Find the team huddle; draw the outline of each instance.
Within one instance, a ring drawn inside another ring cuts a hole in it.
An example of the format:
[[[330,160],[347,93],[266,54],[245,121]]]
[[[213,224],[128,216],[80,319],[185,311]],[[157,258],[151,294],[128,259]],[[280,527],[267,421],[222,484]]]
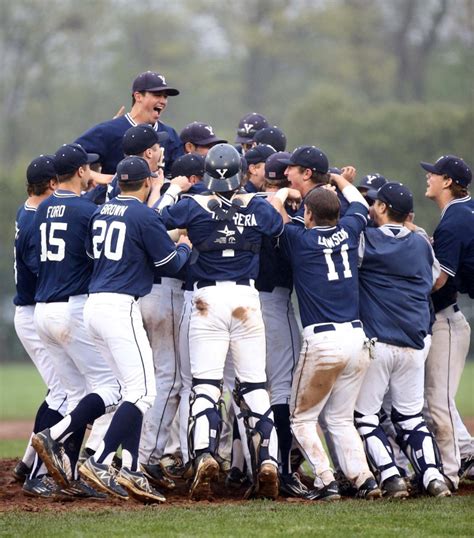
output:
[[[27,495],[49,498],[134,499],[144,503],[161,503],[179,480],[188,480],[191,500],[212,499],[214,484],[224,473],[226,488],[242,491],[243,497],[276,499],[280,495],[333,502],[346,495],[363,499],[404,498],[414,493],[446,498],[458,489],[460,479],[474,477],[474,444],[457,411],[454,400],[469,347],[470,327],[456,303],[458,292],[474,297],[474,204],[469,194],[472,172],[462,158],[446,154],[433,163],[420,162],[427,180],[426,196],[439,205],[441,217],[432,239],[413,223],[413,195],[407,187],[373,172],[356,183],[354,166],[330,167],[326,153],[310,144],[287,153],[285,133],[255,112],[241,118],[234,146],[216,135],[209,124],[193,121],[179,133],[160,120],[169,98],[180,93],[160,74],[148,71],[133,80],[131,111],[95,126],[54,153],[34,158],[26,170],[28,198],[17,214],[15,244],[15,329],[49,390],[37,412],[31,439],[13,474]],[[309,480],[302,468],[305,459],[314,476]],[[292,299],[294,290],[299,314],[295,314]],[[325,448],[316,426],[324,433]]]

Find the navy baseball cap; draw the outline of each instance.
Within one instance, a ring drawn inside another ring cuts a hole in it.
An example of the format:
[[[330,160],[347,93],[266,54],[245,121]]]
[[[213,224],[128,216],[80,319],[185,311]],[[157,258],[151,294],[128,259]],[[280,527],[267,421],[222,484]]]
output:
[[[174,161],[171,170],[171,177],[184,176],[189,177],[193,175],[202,177],[204,174],[204,166],[205,160],[204,156],[194,153],[190,153],[180,157]]]
[[[433,164],[422,162],[419,164],[427,171],[439,175],[446,175],[451,178],[455,182],[464,187],[466,187],[471,183],[472,177],[472,172],[468,166],[462,158],[452,155],[445,155],[447,156],[442,156]]]
[[[357,188],[360,189],[366,189],[369,191],[375,190],[376,192],[383,184],[387,183],[387,179],[379,173],[372,173],[374,174],[369,174],[361,178],[361,179]]]
[[[174,96],[179,95],[180,91],[175,88],[168,86],[164,75],[151,71],[147,71],[138,75],[133,82],[132,89],[132,95],[136,92],[142,92],[146,91],[153,92],[165,91],[167,95]]]
[[[314,146],[301,146],[296,148],[288,159],[281,159],[282,163],[288,166],[301,166],[324,174],[328,173],[329,166],[327,156],[322,151],[322,150]]]
[[[329,173],[340,175],[342,174],[342,170],[340,168],[336,167],[329,167],[328,170]]]
[[[198,146],[203,146],[214,145],[220,143],[227,143],[227,140],[221,139],[216,136],[211,125],[201,122],[192,122],[185,127],[180,133],[180,138],[183,144],[190,142]]]
[[[139,124],[128,129],[123,136],[122,145],[123,151],[125,155],[136,155],[142,153],[147,149],[151,148],[155,144],[160,144],[168,139],[169,137],[168,133],[155,130],[150,124]]]
[[[284,152],[286,148],[287,140],[285,133],[276,126],[264,128],[256,132],[253,138],[253,141],[258,144],[264,144],[272,146],[277,152]]]
[[[258,113],[252,112],[242,117],[239,122],[237,132],[237,136],[234,142],[241,143],[251,143],[256,132],[260,130],[269,126],[267,119],[262,115]]]
[[[261,144],[254,147],[249,150],[245,153],[245,158],[248,164],[257,164],[261,162],[265,162],[269,157],[275,153],[275,149],[268,145]]]
[[[276,181],[283,180],[287,179],[284,173],[286,169],[287,165],[281,162],[281,159],[289,159],[291,155],[289,152],[276,152],[268,157],[265,163],[265,178]]]
[[[27,182],[30,184],[35,184],[40,183],[51,180],[56,178],[57,174],[56,170],[54,166],[54,155],[41,155],[32,160],[28,167],[26,172]]]
[[[407,214],[413,211],[413,196],[410,190],[403,184],[396,182],[387,182],[380,187],[375,196],[375,199],[386,203],[390,208],[399,213],[403,214]]]
[[[119,181],[136,181],[151,177],[157,177],[157,174],[151,172],[147,161],[141,157],[137,156],[128,156],[118,163],[116,173]]]
[[[58,175],[63,175],[74,172],[80,167],[86,164],[90,164],[99,160],[99,154],[88,154],[81,145],[76,143],[71,144],[63,144],[56,152],[54,158],[54,166]]]

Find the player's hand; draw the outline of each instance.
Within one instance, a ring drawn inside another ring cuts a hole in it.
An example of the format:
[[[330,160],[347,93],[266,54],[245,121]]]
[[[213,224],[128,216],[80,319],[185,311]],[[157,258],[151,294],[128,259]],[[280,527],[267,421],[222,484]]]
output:
[[[169,182],[173,185],[177,185],[181,190],[182,192],[186,192],[187,191],[191,188],[192,184],[186,176],[178,176],[174,178]]]
[[[185,244],[191,248],[192,248],[192,244],[187,235],[185,235],[181,234],[177,242],[178,245],[183,244]]]
[[[113,117],[113,119],[115,119],[124,115],[125,111],[125,107],[126,106],[122,105],[117,112]]]
[[[293,201],[291,202],[301,203],[302,199],[301,193],[297,190],[292,188],[288,188],[287,201]]]
[[[330,184],[326,184],[324,185],[323,185],[319,188],[325,188],[323,189],[329,190],[335,193],[336,193],[336,187],[334,185]]]
[[[342,174],[341,174],[348,182],[353,183],[356,177],[356,171],[355,167],[351,166],[344,166],[341,170]]]
[[[163,185],[164,181],[164,174],[163,169],[160,168],[155,172],[157,176],[156,178],[152,178],[151,183],[151,188],[153,192],[155,190],[160,191]]]

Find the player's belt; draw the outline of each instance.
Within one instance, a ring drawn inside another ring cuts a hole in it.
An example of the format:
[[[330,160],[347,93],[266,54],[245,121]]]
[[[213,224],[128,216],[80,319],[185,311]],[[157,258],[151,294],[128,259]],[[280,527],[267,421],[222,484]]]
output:
[[[323,332],[332,331],[336,330],[336,326],[331,323],[327,323],[329,324],[324,324],[315,326],[313,329],[314,334],[317,334]],[[352,321],[351,324],[353,328],[362,328],[362,323],[359,321]]]
[[[45,302],[49,304],[50,303],[56,303],[69,302],[69,297],[65,298],[55,298],[45,301]]]
[[[201,280],[196,283],[196,288],[199,289],[206,287],[212,286],[216,286],[216,281],[214,280]],[[238,285],[252,286],[251,285],[251,283],[249,279],[241,279],[234,282]]]

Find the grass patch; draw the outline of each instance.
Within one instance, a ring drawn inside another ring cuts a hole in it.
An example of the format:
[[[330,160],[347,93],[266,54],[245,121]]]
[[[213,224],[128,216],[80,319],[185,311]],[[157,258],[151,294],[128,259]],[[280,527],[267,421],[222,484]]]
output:
[[[36,368],[31,364],[2,364],[0,367],[0,420],[28,419],[34,417],[39,406],[46,394],[46,388]]]
[[[22,457],[25,451],[27,444],[26,438],[21,440],[0,440],[0,459],[7,458],[18,458]]]
[[[472,497],[459,497],[451,499],[422,499],[399,502],[382,501],[378,502],[350,501],[326,505],[322,504],[305,505],[290,503],[276,503],[256,501],[243,505],[228,505],[180,507],[149,507],[137,512],[121,511],[117,508],[96,512],[78,511],[66,513],[40,513],[34,514],[17,512],[2,514],[0,521],[0,535],[25,536],[34,533],[35,537],[52,536],[164,536],[171,537],[256,536],[260,537],[275,536],[397,536],[423,537],[436,535],[463,536],[470,535],[472,530],[469,514],[473,506]]]

